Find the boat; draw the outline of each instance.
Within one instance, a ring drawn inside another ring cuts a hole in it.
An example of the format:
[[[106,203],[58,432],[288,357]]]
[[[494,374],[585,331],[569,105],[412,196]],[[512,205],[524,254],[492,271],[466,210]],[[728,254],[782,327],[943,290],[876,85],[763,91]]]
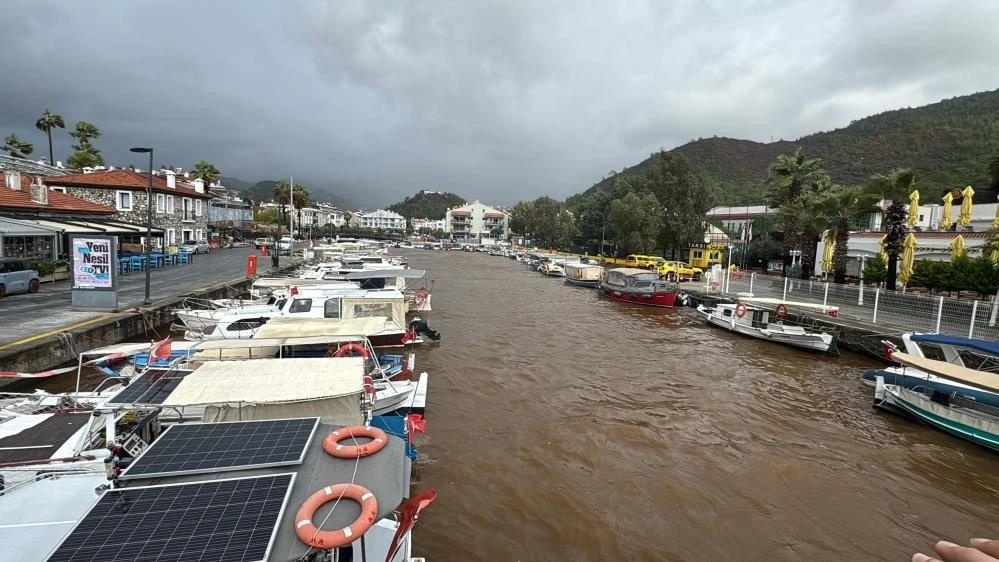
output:
[[[875,385],[875,407],[910,416],[928,425],[995,451],[999,451],[999,408],[957,394],[926,387],[907,388],[901,385],[886,383],[884,376],[878,376]],[[999,393],[999,377],[994,373],[977,370],[947,362],[924,358],[899,351],[891,353],[891,360],[909,368],[950,380],[991,393]]]
[[[999,374],[999,342],[951,335],[913,332],[901,335],[902,351],[916,357],[939,360],[958,366]],[[866,370],[862,375],[862,382],[875,387],[877,377],[882,376],[885,382],[902,386],[909,389],[930,389],[960,396],[999,408],[999,394],[990,392],[911,367],[889,366],[881,368]],[[884,340],[882,344],[882,353],[886,360],[901,349],[892,341]]]
[[[547,260],[541,262],[537,270],[543,275],[550,277],[564,277],[565,275],[564,268],[554,261]]]
[[[605,277],[598,282],[597,288],[604,295],[615,300],[648,306],[672,308],[677,304],[677,293],[676,284],[664,281],[655,273],[647,270],[634,268],[613,268],[605,271]]]
[[[696,309],[708,323],[743,335],[809,350],[831,353],[837,353],[837,339],[835,335],[819,331],[809,330],[799,326],[786,325],[779,321],[772,322],[770,309],[740,301],[736,303],[718,303],[713,306],[699,304]]]
[[[601,265],[579,262],[581,263],[568,263],[564,266],[565,282],[573,285],[591,288],[595,288],[599,282],[604,273],[604,269]]]

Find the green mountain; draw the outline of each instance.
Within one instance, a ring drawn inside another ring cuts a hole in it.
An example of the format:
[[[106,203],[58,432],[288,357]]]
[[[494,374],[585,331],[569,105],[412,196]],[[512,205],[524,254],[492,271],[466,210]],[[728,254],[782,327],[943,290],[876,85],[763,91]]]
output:
[[[245,197],[255,202],[269,201],[273,199],[273,187],[280,182],[276,180],[266,180],[252,183],[233,177],[223,176],[222,185],[239,192]],[[354,209],[358,208],[353,202],[333,193],[330,189],[323,187],[317,187],[305,185],[313,201],[330,203],[342,209]]]
[[[434,220],[444,219],[448,209],[463,205],[467,202],[459,196],[452,193],[427,191],[423,190],[412,196],[408,196],[402,201],[391,205],[387,208],[407,218],[424,218]]]
[[[999,153],[999,89],[945,100],[927,106],[889,111],[854,121],[844,128],[812,134],[796,140],[765,143],[726,138],[698,139],[669,151],[686,155],[694,169],[703,175],[712,189],[716,205],[760,204],[763,200],[762,180],[767,178],[769,166],[779,154],[792,152],[799,146],[808,157],[821,158],[827,171],[835,182],[842,184],[861,184],[877,173],[884,173],[896,167],[908,167],[916,171],[920,190],[926,203],[941,196],[949,189],[971,185],[976,189],[975,202],[992,202],[996,200],[997,190],[988,172],[988,160]],[[595,189],[609,187],[612,177],[606,177],[585,192],[568,198],[567,205],[574,206]],[[620,172],[629,175],[644,175],[650,158]]]

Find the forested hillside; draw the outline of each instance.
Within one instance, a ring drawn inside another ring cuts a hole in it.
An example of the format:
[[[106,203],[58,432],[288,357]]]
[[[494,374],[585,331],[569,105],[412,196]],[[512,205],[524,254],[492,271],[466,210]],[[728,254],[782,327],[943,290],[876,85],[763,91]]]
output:
[[[934,198],[951,188],[972,185],[976,191],[975,201],[994,202],[997,194],[988,170],[989,160],[999,152],[999,90],[947,99],[924,107],[894,110],[857,120],[840,129],[812,134],[796,140],[765,143],[725,138],[700,139],[668,151],[686,156],[694,170],[706,179],[718,205],[735,205],[762,202],[762,181],[766,179],[769,166],[779,154],[792,152],[799,147],[811,158],[820,158],[833,180],[841,184],[863,183],[876,173],[883,173],[898,167],[909,167],[916,171],[920,192]],[[607,176],[587,191],[567,199],[569,207],[577,206],[584,196],[598,187],[609,189],[611,178]],[[629,175],[644,175],[651,159],[647,159],[620,172]]]
[[[394,211],[407,218],[424,218],[434,220],[443,219],[448,209],[466,204],[466,200],[457,195],[446,192],[437,192],[421,191],[413,196],[408,196],[402,201],[389,206],[388,210]]]

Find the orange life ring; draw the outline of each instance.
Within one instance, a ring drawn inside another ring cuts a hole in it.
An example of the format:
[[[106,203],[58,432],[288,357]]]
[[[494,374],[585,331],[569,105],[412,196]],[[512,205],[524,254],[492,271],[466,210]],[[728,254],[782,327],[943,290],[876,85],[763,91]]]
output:
[[[738,318],[742,318],[746,314],[747,308],[746,304],[740,301],[735,308],[735,314]]]
[[[834,318],[837,318],[838,316],[838,311],[836,310],[832,310],[828,312],[828,315]]]
[[[426,294],[422,292],[417,292],[414,296],[414,304],[418,306],[423,305],[426,301]]]
[[[369,426],[351,426],[331,432],[324,440],[322,445],[324,450],[332,456],[340,458],[355,459],[372,455],[384,448],[388,440],[386,433],[381,429]],[[370,442],[354,445],[343,445],[339,442],[348,439],[354,439],[356,444],[357,437],[370,438]]]
[[[295,516],[296,534],[301,541],[309,546],[321,549],[328,549],[346,546],[359,538],[369,529],[377,518],[378,506],[376,497],[370,490],[357,484],[343,483],[329,486],[315,492],[302,503]],[[322,531],[315,526],[313,519],[317,510],[326,503],[338,500],[344,497],[360,504],[361,512],[358,518],[348,526],[335,531]]]
[[[781,319],[785,318],[788,314],[788,308],[786,304],[782,303],[777,305],[774,314],[776,318]]]
[[[334,353],[334,357],[344,357],[348,355],[348,353],[357,352],[365,359],[369,359],[370,354],[367,348],[363,344],[355,342],[351,342],[342,346]]]

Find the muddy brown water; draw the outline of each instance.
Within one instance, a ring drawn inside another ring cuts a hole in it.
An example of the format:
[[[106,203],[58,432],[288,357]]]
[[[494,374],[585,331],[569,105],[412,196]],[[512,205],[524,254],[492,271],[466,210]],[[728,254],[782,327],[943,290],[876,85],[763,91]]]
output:
[[[430,373],[427,432],[418,438],[420,457],[414,468],[414,489],[437,488],[440,498],[422,514],[415,531],[415,552],[432,562],[525,561],[907,560],[940,538],[963,542],[973,536],[998,536],[999,455],[924,426],[872,409],[873,390],[858,381],[862,371],[879,363],[855,354],[825,357],[731,334],[705,325],[692,310],[647,309],[608,301],[592,290],[568,286],[560,279],[545,278],[510,259],[476,253],[408,251],[411,267],[426,269],[435,281],[429,325],[443,333],[442,341],[418,349],[417,367]]]

